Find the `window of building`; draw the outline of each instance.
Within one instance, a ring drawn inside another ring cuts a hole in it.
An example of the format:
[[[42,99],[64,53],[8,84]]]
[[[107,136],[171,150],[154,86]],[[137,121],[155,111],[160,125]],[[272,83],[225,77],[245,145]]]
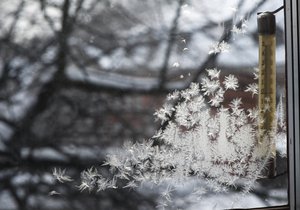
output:
[[[232,1],[210,0],[46,0],[1,0],[0,8],[0,210],[35,209],[243,209],[257,208],[282,209],[299,209],[300,184],[297,179],[300,175],[299,114],[299,79],[298,75],[299,59],[299,3],[295,0],[236,0]],[[282,10],[276,12],[276,33],[260,38],[258,32],[257,18],[268,11],[274,11],[284,6]],[[262,82],[260,69],[270,65],[276,72],[269,71]],[[275,95],[262,96],[261,88],[277,91]],[[275,41],[270,48],[264,44]],[[269,56],[272,60],[259,60]]]

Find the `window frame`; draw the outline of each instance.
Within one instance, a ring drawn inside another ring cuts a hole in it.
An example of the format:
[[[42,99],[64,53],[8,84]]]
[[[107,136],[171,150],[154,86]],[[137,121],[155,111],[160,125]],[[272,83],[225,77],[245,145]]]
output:
[[[300,34],[300,3],[296,0],[285,0],[285,13],[286,57],[286,68],[287,100],[287,107],[288,133],[287,137],[288,143],[288,155],[289,177],[289,203],[290,209],[300,209],[300,153],[299,130],[300,128],[299,117],[299,58],[300,60],[299,42],[298,38]]]

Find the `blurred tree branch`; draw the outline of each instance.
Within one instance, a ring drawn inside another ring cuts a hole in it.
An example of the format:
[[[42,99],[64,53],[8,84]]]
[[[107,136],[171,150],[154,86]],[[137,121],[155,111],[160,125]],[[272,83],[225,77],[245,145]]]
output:
[[[166,81],[167,71],[169,66],[169,62],[173,46],[176,39],[176,34],[178,27],[178,22],[180,18],[182,9],[182,6],[184,2],[184,0],[178,0],[178,4],[176,12],[168,35],[167,49],[166,50],[163,64],[160,70],[159,83],[159,89],[163,89],[165,85]]]

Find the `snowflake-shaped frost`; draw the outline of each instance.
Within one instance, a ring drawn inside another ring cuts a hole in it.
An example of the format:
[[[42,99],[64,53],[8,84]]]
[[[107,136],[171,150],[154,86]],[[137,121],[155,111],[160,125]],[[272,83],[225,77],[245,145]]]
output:
[[[257,83],[253,83],[251,84],[250,84],[246,87],[245,92],[249,92],[252,94],[252,98],[254,95],[258,95],[258,84]]]
[[[231,74],[227,76],[226,75],[224,82],[223,82],[225,86],[226,91],[227,90],[230,89],[235,90],[239,87],[238,83],[238,79],[233,75]]]
[[[227,42],[223,41],[222,42],[213,44],[210,48],[208,55],[209,54],[217,54],[223,52],[229,52],[230,46]]]

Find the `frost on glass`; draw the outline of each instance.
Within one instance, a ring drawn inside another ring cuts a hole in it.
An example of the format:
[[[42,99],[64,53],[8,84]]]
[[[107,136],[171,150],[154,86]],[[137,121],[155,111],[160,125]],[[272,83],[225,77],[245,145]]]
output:
[[[107,156],[106,161],[102,166],[108,166],[111,173],[109,177],[105,177],[94,167],[81,172],[81,182],[78,186],[78,190],[99,191],[118,188],[136,188],[146,183],[165,186],[161,194],[163,201],[159,206],[168,206],[172,201],[172,195],[173,186],[181,185],[191,177],[199,179],[203,186],[194,189],[193,195],[200,199],[208,192],[225,193],[233,189],[241,188],[244,196],[254,187],[256,180],[263,177],[263,173],[272,154],[270,149],[274,139],[267,138],[260,144],[257,132],[258,118],[258,111],[257,107],[247,109],[243,107],[243,98],[234,98],[227,107],[222,105],[227,91],[234,91],[240,86],[237,77],[231,74],[224,76],[223,82],[220,81],[221,70],[215,69],[206,69],[207,76],[203,77],[200,83],[191,83],[190,87],[181,91],[175,91],[167,96],[166,103],[158,110],[154,114],[161,123],[162,127],[152,138],[141,143],[126,143],[122,150],[113,152]],[[282,96],[277,108],[278,118],[277,140],[284,141],[285,124],[283,120]],[[64,175],[65,170],[55,169],[53,174],[59,182],[72,181],[70,177]],[[244,90],[253,96],[257,94],[257,83],[251,83]],[[281,150],[279,155],[286,156],[285,150]],[[123,180],[122,185],[117,185],[117,180]]]

